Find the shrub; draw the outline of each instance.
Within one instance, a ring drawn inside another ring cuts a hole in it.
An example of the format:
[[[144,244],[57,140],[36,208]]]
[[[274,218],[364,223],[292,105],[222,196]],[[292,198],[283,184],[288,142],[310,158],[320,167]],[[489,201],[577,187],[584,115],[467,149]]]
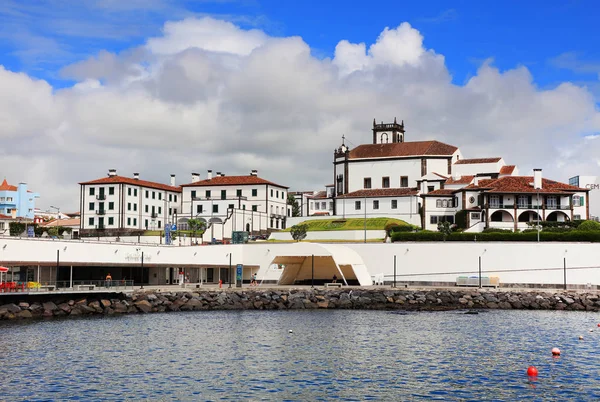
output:
[[[302,240],[306,237],[308,228],[308,225],[304,224],[298,224],[300,225],[295,225],[291,227],[291,234],[294,240],[298,241]]]
[[[457,227],[458,228],[462,229],[466,229],[467,227],[467,214],[468,212],[464,210],[460,210],[462,211],[458,211],[455,215],[455,223]]]
[[[497,241],[510,242],[514,241],[523,242],[533,242],[537,241],[537,230],[528,230],[519,233],[507,232],[489,232],[483,233],[461,232],[456,232],[452,233],[446,237],[446,241]],[[549,242],[600,242],[600,231],[578,231],[572,230],[561,232],[548,232],[544,231],[540,232],[540,241]],[[444,235],[439,232],[431,232],[424,231],[416,233],[398,232],[392,234],[392,242],[435,241],[444,241]]]
[[[595,221],[589,220],[582,222],[577,228],[578,231],[599,231],[600,229],[600,223]]]
[[[513,233],[513,231],[508,229],[496,228],[487,228],[483,230],[483,233]]]

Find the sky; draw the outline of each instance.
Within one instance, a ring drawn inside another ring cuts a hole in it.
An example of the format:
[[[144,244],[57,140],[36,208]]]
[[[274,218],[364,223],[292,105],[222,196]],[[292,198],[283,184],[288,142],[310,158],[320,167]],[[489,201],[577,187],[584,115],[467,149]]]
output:
[[[600,16],[600,7],[594,1],[530,2],[423,1],[417,2],[377,1],[351,3],[344,1],[181,0],[2,0],[0,6],[0,136],[4,144],[0,166],[9,183],[27,182],[31,190],[41,193],[38,207],[59,206],[64,211],[79,209],[79,182],[103,177],[113,168],[126,177],[137,171],[143,179],[168,183],[170,174],[176,174],[178,184],[191,182],[191,172],[199,172],[204,179],[208,168],[229,175],[247,174],[255,168],[261,177],[298,190],[320,190],[332,180],[332,156],[343,134],[351,146],[369,142],[373,117],[380,121],[405,120],[407,141],[436,139],[459,147],[466,158],[500,156],[528,175],[533,168],[542,168],[545,177],[563,181],[574,175],[600,175],[600,34],[595,24]]]

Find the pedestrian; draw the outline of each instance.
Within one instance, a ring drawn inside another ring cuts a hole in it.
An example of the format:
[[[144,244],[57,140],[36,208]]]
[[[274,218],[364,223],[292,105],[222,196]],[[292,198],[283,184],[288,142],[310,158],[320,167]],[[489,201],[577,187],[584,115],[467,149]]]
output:
[[[110,273],[108,273],[105,278],[106,287],[110,287],[112,283],[112,277]]]
[[[251,285],[252,286],[257,286],[257,275],[255,272],[252,276]]]
[[[337,283],[337,277],[334,273],[332,280],[332,283]]]

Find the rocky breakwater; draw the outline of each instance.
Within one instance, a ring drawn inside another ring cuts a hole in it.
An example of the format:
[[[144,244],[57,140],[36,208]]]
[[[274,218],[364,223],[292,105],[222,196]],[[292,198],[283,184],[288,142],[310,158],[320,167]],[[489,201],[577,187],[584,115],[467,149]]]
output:
[[[16,302],[0,305],[0,319],[5,320],[69,316],[102,315],[180,311],[221,310],[282,310],[305,309],[366,309],[389,310],[431,310],[480,309],[512,309],[600,311],[600,295],[596,293],[525,291],[521,292],[492,290],[484,290],[480,291],[471,289],[449,290],[434,289],[428,290],[361,289],[356,288],[331,290],[313,289],[294,289],[284,290],[276,289],[212,290],[208,291],[162,292],[142,291],[129,294],[122,294],[117,298],[104,298],[91,295],[71,299],[49,295],[45,301],[30,301],[26,299]]]

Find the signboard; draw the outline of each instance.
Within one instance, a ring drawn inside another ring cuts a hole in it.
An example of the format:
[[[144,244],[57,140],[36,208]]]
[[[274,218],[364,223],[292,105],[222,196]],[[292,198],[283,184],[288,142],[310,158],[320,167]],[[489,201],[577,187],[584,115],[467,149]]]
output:
[[[27,236],[30,237],[35,237],[34,226],[28,226],[27,229]]]
[[[249,236],[248,232],[244,231],[234,231],[232,234],[232,244],[240,244],[247,243],[248,241]]]
[[[178,225],[174,224],[170,227],[170,230],[175,231],[177,230],[177,226]]]
[[[236,287],[242,287],[243,273],[243,265],[241,264],[237,264],[236,267]]]

